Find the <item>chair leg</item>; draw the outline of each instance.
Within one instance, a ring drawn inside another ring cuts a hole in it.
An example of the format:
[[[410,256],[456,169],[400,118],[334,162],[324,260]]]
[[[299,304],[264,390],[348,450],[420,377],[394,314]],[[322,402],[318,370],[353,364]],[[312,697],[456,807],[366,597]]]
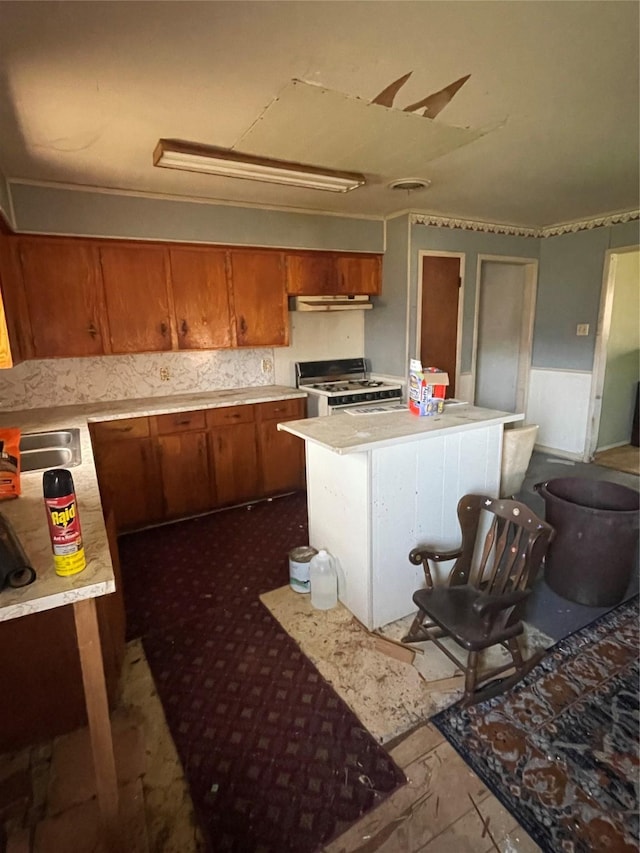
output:
[[[475,651],[468,652],[467,664],[465,672],[465,688],[462,703],[463,706],[471,703],[474,697],[476,688],[479,653]]]
[[[477,690],[474,683],[471,693],[468,685],[471,679],[469,671],[465,682],[465,692],[461,704],[465,706],[486,700],[502,694],[513,687],[544,658],[547,650],[540,650],[525,661],[522,656],[517,638],[512,638],[504,643],[512,657],[514,672],[510,675],[491,679],[491,673],[487,673],[487,681],[483,681]],[[469,661],[471,665],[471,657],[473,653],[469,653]]]
[[[524,674],[524,665],[522,656],[517,638],[512,638],[506,641],[506,646],[511,655],[516,673],[520,676]]]
[[[419,609],[416,615],[407,634],[401,639],[401,643],[407,643],[431,641],[433,638],[429,635],[425,629],[425,621],[427,614]],[[432,626],[431,622],[428,627]]]

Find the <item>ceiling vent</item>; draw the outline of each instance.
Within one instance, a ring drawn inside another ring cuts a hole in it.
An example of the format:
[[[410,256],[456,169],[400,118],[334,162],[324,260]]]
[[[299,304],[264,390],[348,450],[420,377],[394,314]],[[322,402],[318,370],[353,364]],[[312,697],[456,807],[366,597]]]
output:
[[[398,179],[388,184],[388,187],[393,190],[403,190],[408,192],[426,189],[431,185],[431,181],[429,180],[417,178],[408,178],[404,179]]]

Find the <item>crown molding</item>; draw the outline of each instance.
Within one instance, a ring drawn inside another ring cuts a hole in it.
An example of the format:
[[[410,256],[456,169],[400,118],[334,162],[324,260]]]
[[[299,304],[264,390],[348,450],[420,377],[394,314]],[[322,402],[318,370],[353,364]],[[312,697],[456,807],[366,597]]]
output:
[[[432,214],[410,213],[410,223],[413,224],[515,236],[539,238],[543,238],[571,233],[633,221],[640,219],[640,210],[632,210],[588,219],[541,228],[529,228],[520,226],[446,217]]]
[[[412,213],[410,217],[411,224],[425,225],[445,228],[466,230],[516,236],[533,237],[540,237],[539,229],[529,228],[504,224],[470,220],[459,218],[451,218],[432,214]]]
[[[640,218],[640,210],[627,211],[574,222],[561,224],[540,229],[540,237],[546,237],[555,236],[568,233],[575,233],[586,230],[639,220]]]

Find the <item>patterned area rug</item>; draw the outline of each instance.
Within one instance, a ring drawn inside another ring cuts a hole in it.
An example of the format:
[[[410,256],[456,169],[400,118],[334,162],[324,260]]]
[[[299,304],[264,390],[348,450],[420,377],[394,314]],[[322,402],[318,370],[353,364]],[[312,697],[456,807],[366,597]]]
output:
[[[298,494],[121,537],[120,547],[129,638],[140,636],[211,852],[310,853],[341,833],[405,781],[403,774],[258,599],[258,595],[288,583],[288,551],[307,542],[305,494]]]
[[[639,698],[638,645],[638,598],[613,610],[556,644],[545,658],[514,690],[464,711],[454,705],[431,720],[543,850],[552,853],[587,853],[606,850],[615,853],[638,853],[639,760],[638,747]]]

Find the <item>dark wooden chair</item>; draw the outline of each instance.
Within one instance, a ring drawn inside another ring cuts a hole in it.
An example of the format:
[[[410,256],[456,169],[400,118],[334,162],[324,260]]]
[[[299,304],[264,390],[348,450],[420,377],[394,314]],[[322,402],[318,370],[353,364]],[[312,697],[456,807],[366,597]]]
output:
[[[524,632],[519,616],[548,545],[554,534],[553,528],[534,514],[527,505],[513,500],[468,494],[459,501],[457,510],[462,536],[461,548],[449,551],[439,551],[426,546],[419,546],[410,552],[409,559],[415,565],[423,565],[427,588],[418,590],[413,596],[418,612],[407,635],[402,640],[406,643],[431,641],[465,672],[465,687],[462,705],[468,705],[495,696],[513,686],[544,656],[544,650],[524,662],[517,638]],[[479,672],[479,658],[482,651],[500,643],[510,654],[509,663]],[[429,563],[456,560],[446,585],[434,586]],[[449,636],[468,653],[466,663],[458,659],[439,639]],[[488,521],[489,527],[482,548],[477,542],[479,529],[486,529]],[[495,677],[512,669],[512,674],[499,679]]]

